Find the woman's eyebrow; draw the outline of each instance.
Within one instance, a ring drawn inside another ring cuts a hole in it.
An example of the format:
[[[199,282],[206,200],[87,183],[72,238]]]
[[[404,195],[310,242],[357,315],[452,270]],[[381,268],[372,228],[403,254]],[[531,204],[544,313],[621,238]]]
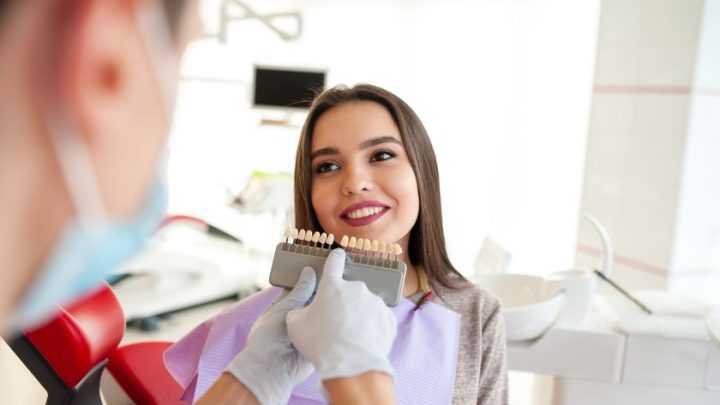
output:
[[[359,146],[360,149],[366,149],[380,144],[387,143],[396,143],[394,144],[402,145],[401,141],[391,136],[379,136],[381,137],[372,138],[362,142]]]
[[[402,145],[401,141],[391,136],[379,136],[381,137],[372,138],[362,142],[359,146],[360,149],[366,149],[380,144],[387,143],[394,143],[400,145]],[[311,153],[310,159],[311,161],[315,159],[320,156],[329,155],[335,155],[339,154],[339,149],[332,147],[326,147],[317,150]]]
[[[326,147],[317,150],[311,153],[310,160],[311,161],[320,156],[327,155],[335,155],[339,154],[339,150],[337,148],[331,147]]]

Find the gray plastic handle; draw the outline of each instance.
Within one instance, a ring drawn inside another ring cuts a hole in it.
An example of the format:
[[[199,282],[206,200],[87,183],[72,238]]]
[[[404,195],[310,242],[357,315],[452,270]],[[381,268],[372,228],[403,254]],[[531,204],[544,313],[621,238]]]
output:
[[[393,307],[399,303],[402,292],[407,267],[405,263],[399,260],[392,260],[375,258],[361,254],[347,253],[343,279],[350,281],[363,281],[370,291],[382,298],[386,305]],[[319,281],[321,277],[325,261],[331,250],[330,249],[287,243],[277,244],[269,279],[270,285],[287,288],[293,288],[297,282],[303,268],[308,266],[313,268]]]

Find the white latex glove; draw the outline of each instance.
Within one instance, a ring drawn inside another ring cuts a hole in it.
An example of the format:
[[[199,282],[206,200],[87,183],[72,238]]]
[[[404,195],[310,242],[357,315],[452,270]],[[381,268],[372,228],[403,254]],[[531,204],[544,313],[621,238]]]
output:
[[[316,283],[316,275],[311,267],[304,268],[296,285],[289,293],[273,305],[257,319],[248,336],[245,348],[232,360],[226,371],[231,373],[253,393],[259,402],[264,405],[287,404],[294,386],[308,377],[313,371],[312,364],[303,358],[293,347],[287,334],[286,315],[290,310],[303,307],[312,296]]]
[[[316,295],[311,304],[304,308],[290,311],[287,316],[288,336],[298,351],[315,365],[320,381],[332,378],[355,376],[370,371],[379,371],[392,375],[393,371],[388,357],[396,334],[396,320],[394,315],[381,298],[371,293],[362,281],[347,281],[342,279],[345,263],[345,252],[341,249],[335,249],[327,258]]]

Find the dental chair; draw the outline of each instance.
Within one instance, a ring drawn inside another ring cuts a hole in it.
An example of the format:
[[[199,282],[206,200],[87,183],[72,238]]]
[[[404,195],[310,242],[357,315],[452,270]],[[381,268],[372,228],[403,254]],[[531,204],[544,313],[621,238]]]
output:
[[[119,303],[109,286],[106,284],[79,300],[62,308],[54,318],[37,328],[25,331],[9,345],[48,393],[46,404],[76,405],[81,404],[103,404],[101,397],[101,376],[103,380],[103,395],[106,380],[123,391],[125,395],[123,403],[150,404],[180,404],[181,388],[166,371],[161,355],[172,342],[144,342],[118,347],[125,330],[125,319]],[[116,392],[114,401],[108,401],[111,405],[118,402]],[[105,368],[109,373],[103,376]]]

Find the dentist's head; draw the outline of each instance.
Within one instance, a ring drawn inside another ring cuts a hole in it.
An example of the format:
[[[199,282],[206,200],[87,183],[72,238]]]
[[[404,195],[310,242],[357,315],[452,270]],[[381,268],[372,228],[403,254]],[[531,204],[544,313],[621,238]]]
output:
[[[196,0],[0,0],[0,114],[0,297],[0,331],[4,334],[13,328],[33,325],[53,314],[56,304],[66,303],[97,285],[101,278],[139,250],[164,214],[165,190],[160,159],[169,128],[180,54],[196,30],[197,7]]]

